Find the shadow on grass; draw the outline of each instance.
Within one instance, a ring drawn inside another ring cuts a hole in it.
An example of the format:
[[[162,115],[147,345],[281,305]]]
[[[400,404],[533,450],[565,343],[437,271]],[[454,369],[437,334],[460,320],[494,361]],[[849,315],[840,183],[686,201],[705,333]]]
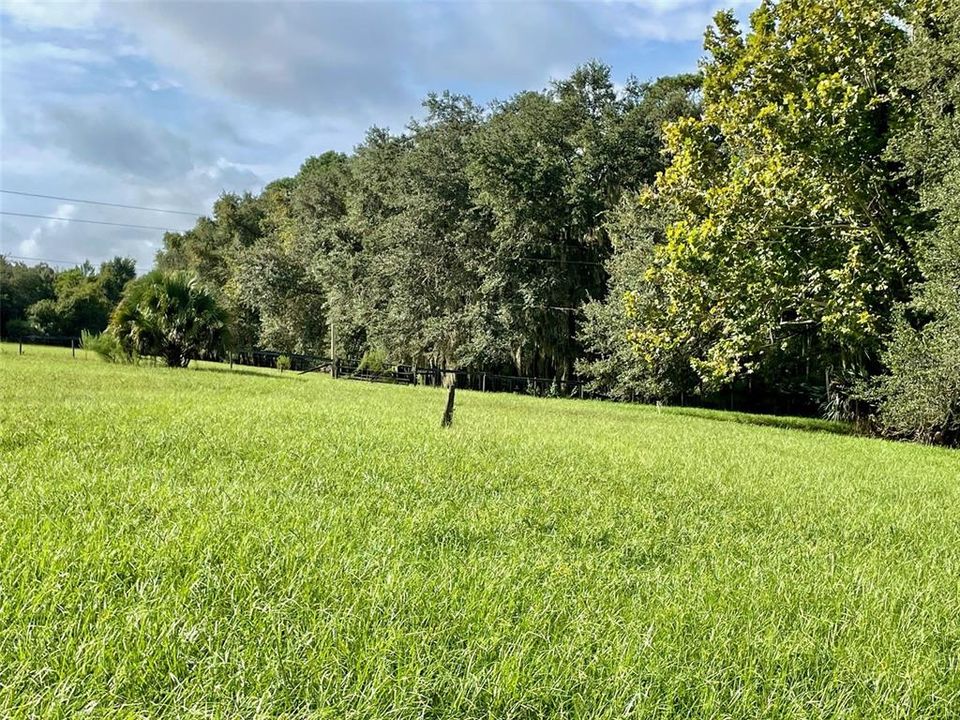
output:
[[[275,370],[271,370],[268,368],[259,368],[240,366],[236,366],[232,369],[226,366],[222,367],[205,365],[191,365],[189,369],[196,372],[200,372],[217,373],[231,375],[243,375],[278,380],[297,380],[296,373],[289,371],[281,374]]]
[[[711,420],[766,427],[843,435],[858,435],[856,427],[852,424],[836,422],[822,419],[767,415],[709,409],[705,408],[679,407],[664,408],[664,410],[673,414],[694,417]]]

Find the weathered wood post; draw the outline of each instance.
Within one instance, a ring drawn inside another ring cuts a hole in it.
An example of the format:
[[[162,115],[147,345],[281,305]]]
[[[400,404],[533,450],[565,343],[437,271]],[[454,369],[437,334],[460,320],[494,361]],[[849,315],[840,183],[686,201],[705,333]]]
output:
[[[71,347],[72,357],[74,358],[76,357],[75,352],[75,339],[71,338]]]
[[[22,355],[23,353],[23,347],[22,336],[19,340],[19,352],[18,354]]]
[[[442,427],[451,427],[453,420],[456,384],[455,380],[450,384],[446,405],[441,424]]]

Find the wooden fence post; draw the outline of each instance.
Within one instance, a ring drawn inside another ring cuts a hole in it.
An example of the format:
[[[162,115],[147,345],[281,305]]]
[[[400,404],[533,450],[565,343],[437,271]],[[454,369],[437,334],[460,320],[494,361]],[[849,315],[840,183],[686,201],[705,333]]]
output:
[[[71,347],[72,357],[74,358],[76,357],[75,352],[75,341],[72,337],[71,340]]]
[[[441,427],[451,427],[453,420],[456,382],[454,380],[450,386],[446,405],[442,420]]]

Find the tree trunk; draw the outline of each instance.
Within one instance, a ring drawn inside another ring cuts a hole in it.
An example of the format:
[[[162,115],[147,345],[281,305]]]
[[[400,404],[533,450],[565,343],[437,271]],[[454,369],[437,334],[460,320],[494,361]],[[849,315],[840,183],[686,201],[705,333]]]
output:
[[[186,368],[189,364],[190,358],[186,356],[182,348],[178,346],[167,346],[164,350],[164,358],[168,367],[175,368]]]

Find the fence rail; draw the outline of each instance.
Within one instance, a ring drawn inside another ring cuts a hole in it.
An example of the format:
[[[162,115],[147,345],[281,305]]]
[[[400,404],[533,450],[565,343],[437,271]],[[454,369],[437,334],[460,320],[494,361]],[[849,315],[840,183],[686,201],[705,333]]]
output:
[[[81,338],[78,336],[59,336],[35,335],[26,335],[13,338],[8,338],[8,341],[16,343],[42,345],[65,347],[80,347]]]
[[[474,369],[461,369],[396,365],[380,371],[362,367],[358,359],[341,358],[336,361],[321,355],[291,353],[254,347],[216,360],[225,363],[276,369],[278,357],[289,357],[289,370],[301,373],[320,371],[329,373],[335,378],[369,382],[440,387],[455,379],[456,388],[475,391],[520,394],[544,397],[562,397],[631,403],[644,400],[631,393],[627,396],[610,394],[590,388],[584,378],[576,376],[561,381],[551,378],[503,374]],[[816,416],[816,408],[792,405],[787,407],[751,402],[741,387],[731,386],[710,395],[678,396],[669,404],[755,413]],[[3,338],[5,342],[20,343],[21,354],[25,343],[69,347],[74,355],[81,346],[79,336],[49,336],[32,334]]]
[[[363,367],[361,360],[348,358],[333,359],[318,355],[286,352],[257,348],[232,353],[221,362],[253,367],[276,368],[278,358],[284,356],[289,359],[289,370],[303,374],[318,371],[328,372],[340,379],[393,384],[441,387],[454,380],[459,389],[487,392],[509,393],[541,396],[610,399],[605,395],[589,390],[584,380],[576,377],[564,382],[549,378],[499,374],[480,370],[404,365],[396,365],[379,371]],[[21,344],[30,344],[69,347],[74,351],[81,347],[79,336],[65,336],[25,335],[21,337],[7,339]]]

